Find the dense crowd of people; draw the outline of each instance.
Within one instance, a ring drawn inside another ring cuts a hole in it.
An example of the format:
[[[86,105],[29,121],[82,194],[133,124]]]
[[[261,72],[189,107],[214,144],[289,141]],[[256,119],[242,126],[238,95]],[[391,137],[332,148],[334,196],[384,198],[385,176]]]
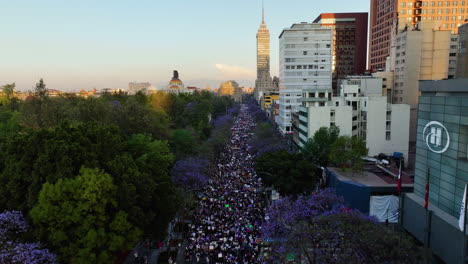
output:
[[[217,162],[217,168],[200,198],[199,206],[195,214],[193,223],[189,225],[188,243],[185,249],[186,263],[260,263],[261,241],[261,235],[260,226],[263,219],[265,207],[265,197],[263,192],[261,179],[256,174],[253,168],[253,157],[248,153],[249,147],[247,142],[255,126],[254,120],[248,112],[246,105],[242,105],[241,110],[233,125],[229,144],[219,158]]]

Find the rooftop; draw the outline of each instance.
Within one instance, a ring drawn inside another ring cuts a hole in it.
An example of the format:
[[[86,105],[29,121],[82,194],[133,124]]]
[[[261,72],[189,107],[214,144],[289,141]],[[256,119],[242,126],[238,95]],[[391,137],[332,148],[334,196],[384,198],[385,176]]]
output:
[[[395,164],[388,165],[385,167],[382,165],[377,165],[373,163],[366,163],[362,172],[358,172],[344,171],[338,168],[328,168],[328,170],[332,172],[342,181],[350,181],[361,184],[366,186],[378,188],[395,188],[396,191],[397,183],[398,169]],[[411,188],[412,189],[414,185],[414,181],[412,177],[413,174],[409,171],[403,170],[401,176],[403,189]]]
[[[468,96],[468,78],[461,78],[459,79],[436,80],[426,80],[420,81],[420,91],[424,93],[461,93]]]

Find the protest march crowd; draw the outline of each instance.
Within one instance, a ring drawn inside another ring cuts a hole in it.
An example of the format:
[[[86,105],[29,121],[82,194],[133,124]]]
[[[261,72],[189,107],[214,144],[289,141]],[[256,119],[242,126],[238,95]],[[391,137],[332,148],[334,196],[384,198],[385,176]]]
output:
[[[200,196],[199,206],[194,215],[193,223],[189,224],[188,243],[185,249],[185,257],[186,263],[260,263],[261,241],[262,241],[260,228],[265,211],[265,198],[262,186],[261,178],[257,176],[253,168],[253,157],[249,153],[248,139],[252,136],[252,132],[255,126],[255,122],[249,113],[246,105],[242,105],[241,110],[232,127],[232,133],[229,143],[217,161],[217,167],[204,191]]]

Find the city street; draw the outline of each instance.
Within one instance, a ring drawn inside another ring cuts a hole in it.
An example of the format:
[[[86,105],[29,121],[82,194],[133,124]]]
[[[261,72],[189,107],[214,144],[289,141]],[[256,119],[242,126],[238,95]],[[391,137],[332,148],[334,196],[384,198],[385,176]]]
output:
[[[259,263],[260,244],[255,241],[261,241],[261,235],[260,226],[264,217],[265,202],[261,180],[256,174],[253,168],[253,157],[248,153],[249,147],[247,143],[255,124],[249,113],[246,105],[242,105],[240,113],[233,126],[230,142],[218,159],[217,168],[204,192],[204,196],[200,197],[199,206],[194,216],[193,224],[189,224],[188,241],[185,251],[185,257],[186,263]]]

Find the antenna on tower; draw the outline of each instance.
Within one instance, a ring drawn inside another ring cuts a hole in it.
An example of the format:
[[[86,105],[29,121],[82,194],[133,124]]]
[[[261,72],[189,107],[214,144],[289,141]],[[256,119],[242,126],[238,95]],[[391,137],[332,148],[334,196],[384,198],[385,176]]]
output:
[[[262,24],[264,24],[264,1],[262,0]]]

